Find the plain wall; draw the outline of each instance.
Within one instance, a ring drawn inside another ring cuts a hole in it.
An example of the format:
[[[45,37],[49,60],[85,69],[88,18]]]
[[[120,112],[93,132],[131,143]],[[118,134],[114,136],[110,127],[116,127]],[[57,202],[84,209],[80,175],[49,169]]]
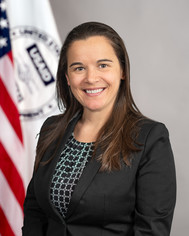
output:
[[[94,1],[84,0],[50,0],[57,24],[60,36],[63,41],[68,32],[75,26],[86,21],[98,21],[106,23],[112,26],[121,36],[125,42],[129,54],[131,66],[131,84],[133,95],[137,105],[143,113],[151,118],[165,123],[169,131],[176,164],[178,192],[177,195],[177,203],[173,223],[171,236],[184,236],[188,235],[189,229],[189,164],[189,158],[188,151],[189,143],[188,132],[189,110],[189,34],[189,0],[160,0],[156,1],[148,0],[98,0]]]

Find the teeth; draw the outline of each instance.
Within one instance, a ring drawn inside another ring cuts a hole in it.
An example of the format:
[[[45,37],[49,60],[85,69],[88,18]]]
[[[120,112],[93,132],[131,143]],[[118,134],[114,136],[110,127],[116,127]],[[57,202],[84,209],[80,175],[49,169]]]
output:
[[[93,94],[98,93],[104,90],[102,89],[96,89],[94,90],[86,90],[86,93],[92,93]]]

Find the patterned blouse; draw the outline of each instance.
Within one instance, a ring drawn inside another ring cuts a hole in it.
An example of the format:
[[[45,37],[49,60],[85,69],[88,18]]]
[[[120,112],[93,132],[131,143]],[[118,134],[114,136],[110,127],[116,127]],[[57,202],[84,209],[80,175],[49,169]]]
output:
[[[93,143],[85,143],[75,140],[73,133],[72,134],[65,145],[62,151],[54,172],[50,189],[50,197],[52,202],[62,216],[65,218],[72,195],[75,187],[88,161],[91,157],[93,152]]]

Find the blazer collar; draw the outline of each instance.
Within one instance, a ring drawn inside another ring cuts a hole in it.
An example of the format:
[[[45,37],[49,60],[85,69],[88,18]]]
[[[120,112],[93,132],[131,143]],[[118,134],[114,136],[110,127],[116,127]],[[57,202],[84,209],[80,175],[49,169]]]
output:
[[[101,163],[94,158],[92,158],[87,164],[77,184],[75,188],[69,204],[68,209],[66,216],[66,219],[68,219],[73,213],[78,204],[79,204],[80,200],[90,184],[93,180],[95,176],[99,170],[101,166]],[[100,153],[100,151],[98,148],[97,151],[96,155],[97,157]]]
[[[54,142],[54,143],[50,145],[48,149],[44,155],[43,160],[44,162],[49,160],[50,157],[55,151],[55,155],[53,159],[48,163],[40,166],[35,174],[34,182],[34,186],[35,190],[37,193],[38,199],[42,208],[46,211],[49,216],[50,214],[52,218],[56,219],[58,218],[62,223],[66,223],[65,222],[63,218],[59,213],[52,203],[50,197],[50,188],[54,171],[56,167],[56,165],[63,147],[73,131],[75,126],[79,119],[80,119],[81,115],[77,113],[70,121],[67,128],[62,137],[60,143],[57,148],[57,142]],[[50,122],[57,122],[55,121],[57,120],[52,117],[52,121]]]
[[[102,164],[95,159],[97,158],[92,158],[87,164],[76,186],[74,190],[69,204],[68,209],[66,216],[66,219],[68,219],[73,213],[78,204],[79,204],[80,200],[90,184],[99,170]],[[72,119],[68,128],[68,135],[65,136],[67,136],[66,139],[67,140],[70,135],[73,131],[76,124],[81,117],[81,113],[77,113]],[[96,157],[100,154],[100,149],[98,148],[96,153]]]
[[[66,220],[67,219],[73,214],[74,210],[79,203],[81,198],[94,178],[101,166],[101,163],[96,160],[96,158],[92,158],[87,164],[75,188],[72,196],[70,202],[66,216]],[[74,115],[74,116],[71,120],[64,134],[62,139],[61,144],[56,154],[56,158],[53,159],[51,167],[51,178],[49,175],[49,184],[51,184],[52,176],[61,151],[63,147],[73,131],[76,124],[81,117],[81,113],[78,113]],[[100,150],[98,149],[97,148],[96,156],[100,155]],[[51,210],[55,211],[59,214],[55,209]],[[52,204],[50,205],[54,208]],[[49,201],[51,201],[50,199],[49,197]],[[60,214],[59,217],[60,219]]]

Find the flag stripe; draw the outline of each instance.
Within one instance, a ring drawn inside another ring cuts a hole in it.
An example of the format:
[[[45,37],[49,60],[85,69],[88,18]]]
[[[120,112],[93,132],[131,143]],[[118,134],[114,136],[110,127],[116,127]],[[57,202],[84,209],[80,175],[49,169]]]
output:
[[[12,51],[8,52],[7,54],[9,58],[13,65],[13,58]]]
[[[0,126],[0,140],[5,149],[18,171],[18,172],[23,180],[24,178],[23,167],[24,151],[23,146],[11,125],[9,121],[5,115],[3,111],[0,106],[0,121],[1,119]]]
[[[14,75],[14,69],[12,59],[12,54],[10,51],[9,53],[5,55],[1,58],[0,59],[0,76],[8,92],[10,97],[11,97],[15,104],[17,103],[16,94],[15,84]]]
[[[22,134],[19,117],[18,111],[10,96],[5,87],[0,77],[0,92],[1,90],[0,97],[0,104],[6,115],[14,129],[19,138],[22,143],[23,141]]]
[[[0,217],[1,221],[0,226],[0,235],[5,236],[3,235],[8,236],[15,236],[9,224],[3,211],[1,207],[0,208]]]
[[[10,188],[8,183],[1,170],[0,171],[0,191],[1,195],[0,202],[0,207],[1,207],[10,226],[15,235],[17,236],[21,235],[21,228],[23,224],[23,213],[22,208],[21,208],[12,191]]]
[[[21,207],[22,209],[23,207],[25,191],[24,187],[23,182],[18,172],[3,146],[0,141],[0,157],[1,155],[0,162],[0,168],[1,168],[3,173],[6,178],[8,183]],[[18,184],[19,182],[19,186]]]

